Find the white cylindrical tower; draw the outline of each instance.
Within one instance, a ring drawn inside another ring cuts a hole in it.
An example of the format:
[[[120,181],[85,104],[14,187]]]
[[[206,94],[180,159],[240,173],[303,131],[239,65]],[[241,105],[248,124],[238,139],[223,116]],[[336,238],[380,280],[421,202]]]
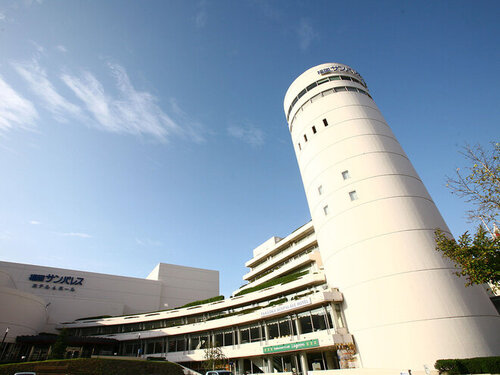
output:
[[[482,287],[464,287],[464,280],[454,275],[454,267],[435,250],[434,228],[448,229],[422,182],[370,95],[362,77],[354,70],[344,64],[328,63],[311,68],[297,78],[286,92],[284,107],[327,277],[329,284],[340,288],[344,295],[344,310],[349,330],[355,337],[363,368],[396,368],[422,370],[424,364],[432,368],[437,358],[462,358],[500,354],[500,317]]]

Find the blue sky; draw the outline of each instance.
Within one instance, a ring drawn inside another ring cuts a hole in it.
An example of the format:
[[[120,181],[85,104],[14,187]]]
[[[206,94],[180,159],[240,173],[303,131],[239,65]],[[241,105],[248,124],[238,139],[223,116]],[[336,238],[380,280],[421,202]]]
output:
[[[464,142],[485,144],[499,137],[500,1],[449,1],[431,2],[397,1],[126,1],[0,1],[0,260],[144,277],[160,262],[220,270],[221,292],[227,296],[243,283],[244,262],[250,258],[252,249],[273,235],[284,236],[311,219],[283,113],[282,99],[290,83],[307,68],[326,62],[347,63],[363,75],[372,95],[414,165],[455,235],[472,227],[464,218],[465,205],[445,189],[445,176],[464,164],[458,152]]]

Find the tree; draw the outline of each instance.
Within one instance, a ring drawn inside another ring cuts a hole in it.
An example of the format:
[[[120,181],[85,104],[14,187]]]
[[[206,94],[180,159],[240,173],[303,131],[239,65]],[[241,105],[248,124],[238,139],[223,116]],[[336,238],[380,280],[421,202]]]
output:
[[[210,343],[205,349],[203,368],[206,370],[212,370],[224,368],[228,363],[228,359],[224,354],[221,347],[216,343]]]
[[[50,359],[64,359],[65,353],[66,353],[67,341],[68,333],[67,331],[64,327],[60,332],[55,342],[52,347],[50,355]]]
[[[472,146],[466,145],[461,153],[470,165],[463,169],[457,168],[456,175],[452,178],[448,177],[447,186],[453,193],[472,205],[471,209],[467,213],[470,221],[479,221],[480,225],[473,237],[466,231],[457,241],[444,234],[441,230],[436,230],[436,249],[453,261],[458,269],[457,275],[467,277],[467,285],[489,283],[493,289],[498,289],[500,281],[500,232],[497,227],[496,220],[500,213],[500,143],[492,143],[492,150],[486,150],[480,145]]]

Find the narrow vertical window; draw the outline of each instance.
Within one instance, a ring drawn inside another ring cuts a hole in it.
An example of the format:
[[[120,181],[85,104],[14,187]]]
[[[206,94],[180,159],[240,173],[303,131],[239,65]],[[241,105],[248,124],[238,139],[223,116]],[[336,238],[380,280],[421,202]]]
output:
[[[349,172],[350,171],[346,170],[342,172],[342,176],[344,180],[346,180],[350,178]]]
[[[349,192],[349,194],[351,201],[357,200],[358,198],[357,193],[356,191],[353,191]]]
[[[299,141],[298,146],[299,150],[301,150],[301,145]]]
[[[318,133],[317,132],[316,128],[314,127],[316,126],[312,126],[313,135],[314,134]]]
[[[318,185],[318,194],[321,195],[322,195],[323,189],[321,184],[319,187]]]
[[[325,127],[328,126],[328,123],[326,119],[323,119],[323,123]]]
[[[327,216],[329,212],[329,208],[328,205],[327,205],[323,207],[323,209],[325,216]]]
[[[308,141],[307,136],[308,135],[304,134],[304,139],[306,143]]]

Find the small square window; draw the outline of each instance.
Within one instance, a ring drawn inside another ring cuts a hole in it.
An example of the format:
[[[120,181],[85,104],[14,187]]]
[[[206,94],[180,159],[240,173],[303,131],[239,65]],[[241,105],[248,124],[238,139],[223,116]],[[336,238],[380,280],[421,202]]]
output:
[[[317,131],[315,127],[315,126],[312,126],[312,130],[315,135]]]
[[[306,143],[308,140],[307,136],[308,135],[304,134],[304,139]]]
[[[350,171],[346,170],[342,172],[342,176],[344,180],[346,180],[350,178],[349,172]]]
[[[358,198],[357,193],[356,191],[353,191],[349,192],[349,194],[351,201],[357,200]]]
[[[323,123],[325,127],[328,126],[328,123],[326,119],[323,119]]]
[[[328,205],[327,205],[323,207],[323,209],[325,216],[327,216],[329,212],[329,208]]]
[[[318,185],[318,194],[321,195],[322,195],[323,189],[321,184],[319,187]]]

